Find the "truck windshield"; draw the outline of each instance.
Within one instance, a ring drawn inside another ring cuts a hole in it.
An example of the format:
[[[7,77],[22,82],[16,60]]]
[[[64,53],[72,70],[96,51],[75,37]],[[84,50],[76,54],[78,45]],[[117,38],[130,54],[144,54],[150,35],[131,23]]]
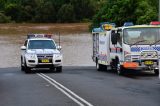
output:
[[[56,49],[55,43],[51,40],[30,40],[28,45],[28,49]]]
[[[156,42],[158,43],[155,44],[160,44],[160,42],[157,42],[159,39],[160,41],[160,28],[153,28],[149,27],[151,28],[130,28],[124,29],[123,34],[123,39],[125,44],[133,45],[136,44],[136,45],[139,44],[145,45],[149,44],[150,45],[155,43]],[[139,42],[139,41],[143,41],[144,42]]]

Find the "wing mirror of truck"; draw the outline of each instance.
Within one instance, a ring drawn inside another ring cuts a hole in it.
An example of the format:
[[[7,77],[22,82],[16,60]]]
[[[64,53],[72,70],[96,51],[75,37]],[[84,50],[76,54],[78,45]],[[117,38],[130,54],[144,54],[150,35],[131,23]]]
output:
[[[21,46],[21,50],[26,50],[26,46]]]
[[[118,38],[118,34],[116,33],[112,33],[111,36],[111,41],[113,45],[117,44]]]
[[[63,48],[61,46],[57,46],[57,49],[60,50]]]

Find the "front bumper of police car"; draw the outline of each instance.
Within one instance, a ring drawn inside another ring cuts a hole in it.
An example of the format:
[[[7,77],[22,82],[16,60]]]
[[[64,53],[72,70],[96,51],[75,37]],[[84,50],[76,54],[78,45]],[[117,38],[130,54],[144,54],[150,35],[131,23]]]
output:
[[[51,54],[34,54],[29,53],[25,54],[26,63],[27,67],[36,68],[40,67],[38,68],[44,68],[57,67],[62,66],[62,63],[63,57],[61,53]]]

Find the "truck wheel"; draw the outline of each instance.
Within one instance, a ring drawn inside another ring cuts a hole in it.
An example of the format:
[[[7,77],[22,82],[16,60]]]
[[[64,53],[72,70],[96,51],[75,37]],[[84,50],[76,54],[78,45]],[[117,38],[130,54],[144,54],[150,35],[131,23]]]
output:
[[[117,74],[119,75],[123,75],[124,73],[124,68],[123,70],[122,66],[117,66]]]
[[[154,72],[157,77],[159,74],[159,69],[155,69]]]
[[[122,65],[121,67],[118,57],[116,60],[116,66],[115,66],[117,74],[119,75],[123,75],[125,71],[123,67]]]
[[[103,65],[102,65],[98,63],[98,59],[96,59],[96,67],[97,71],[102,71],[103,69]]]
[[[56,72],[57,72],[61,73],[62,71],[62,66],[60,66],[56,68]]]

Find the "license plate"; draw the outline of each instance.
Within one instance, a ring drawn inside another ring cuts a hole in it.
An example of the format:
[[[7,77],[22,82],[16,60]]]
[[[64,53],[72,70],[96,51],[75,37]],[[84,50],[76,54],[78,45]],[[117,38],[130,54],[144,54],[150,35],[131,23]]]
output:
[[[49,63],[49,59],[42,59],[41,62],[44,63]]]
[[[147,65],[153,65],[154,64],[153,61],[145,61],[144,64]]]

